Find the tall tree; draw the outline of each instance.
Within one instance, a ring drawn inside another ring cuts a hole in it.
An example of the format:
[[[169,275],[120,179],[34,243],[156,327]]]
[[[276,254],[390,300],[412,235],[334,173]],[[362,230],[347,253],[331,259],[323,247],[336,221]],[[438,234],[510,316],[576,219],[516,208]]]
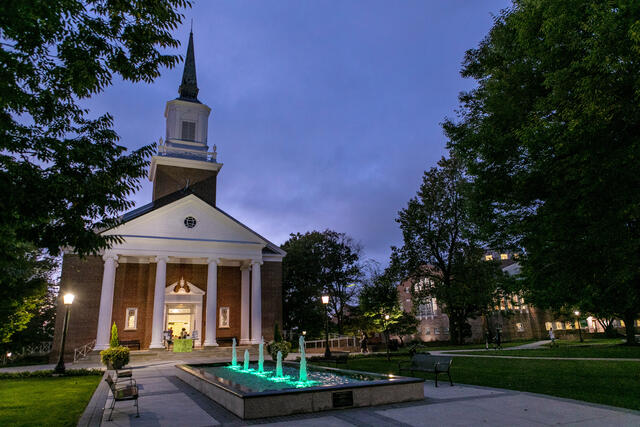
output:
[[[392,329],[396,329],[405,315],[400,304],[400,300],[395,278],[387,271],[381,274],[376,271],[363,284],[358,297],[359,303],[359,310],[367,321],[369,330],[384,334],[387,350],[387,356],[389,360],[389,335]]]
[[[410,200],[407,207],[400,211],[397,220],[403,233],[403,247],[392,249],[391,269],[399,279],[409,277],[412,282],[411,290],[415,307],[432,297],[437,299],[449,319],[451,341],[462,345],[469,329],[468,319],[480,315],[492,306],[502,283],[503,275],[496,263],[483,260],[484,250],[474,238],[475,226],[470,220],[466,204],[465,189],[467,182],[459,161],[454,158],[446,159],[439,160],[438,166],[426,171],[416,197]]]
[[[28,304],[46,291],[46,282],[39,277],[43,264],[33,265],[34,257],[58,254],[61,247],[70,247],[81,254],[93,253],[108,246],[115,238],[97,235],[94,229],[115,225],[120,212],[134,206],[127,197],[139,187],[139,180],[146,174],[147,158],[154,147],[146,146],[127,154],[125,147],[119,145],[111,114],[95,116],[80,105],[83,100],[104,90],[116,75],[125,80],[151,82],[163,67],[173,67],[180,57],[166,53],[166,49],[179,46],[171,33],[183,19],[178,9],[191,5],[187,0],[167,0],[152,2],[138,0],[119,2],[104,0],[5,0],[0,7],[0,199],[3,207],[0,211],[0,230],[4,242],[0,249],[0,325],[10,325],[4,339],[23,326],[29,317]],[[30,271],[22,270],[28,263],[32,266]]]
[[[320,298],[325,292],[330,295],[329,310],[337,322],[338,331],[342,334],[347,305],[354,300],[361,274],[360,257],[360,248],[348,235],[330,230],[321,232],[315,231],[304,233],[291,234],[290,239],[281,246],[288,253],[283,262],[283,307],[285,328],[289,329],[297,327],[317,335],[322,331],[324,312]]]
[[[454,153],[463,160],[473,181],[474,214],[482,225],[484,236],[500,245],[513,245],[526,249],[522,261],[522,274],[530,301],[540,307],[559,309],[577,308],[604,317],[614,314],[626,320],[628,343],[633,342],[635,320],[640,313],[640,189],[640,60],[640,3],[632,0],[597,1],[573,0],[518,0],[496,18],[493,28],[478,47],[467,52],[461,75],[477,80],[477,88],[460,95],[461,108],[458,119],[445,121],[444,127]]]

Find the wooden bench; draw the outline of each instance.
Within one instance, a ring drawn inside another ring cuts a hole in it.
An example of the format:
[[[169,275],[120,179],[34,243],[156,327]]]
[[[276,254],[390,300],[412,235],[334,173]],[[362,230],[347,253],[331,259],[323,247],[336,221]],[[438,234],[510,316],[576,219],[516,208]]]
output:
[[[140,341],[138,340],[131,340],[127,341],[121,341],[118,343],[122,346],[123,346],[127,347],[131,349],[135,349],[140,350],[141,348]]]
[[[237,346],[239,343],[239,339],[238,341],[237,337],[218,337],[217,336],[216,341],[218,344],[227,344],[232,345],[233,338],[236,338],[236,342]]]
[[[112,421],[112,415],[116,402],[134,400],[137,413],[136,417],[139,417],[139,411],[138,396],[139,396],[137,384],[133,378],[129,378],[128,384],[122,385],[114,382],[110,374],[109,374],[105,380],[110,387],[113,397],[110,415],[109,413],[108,421]]]
[[[451,386],[453,386],[453,384],[450,373],[450,369],[453,357],[449,356],[440,356],[418,353],[413,355],[410,361],[399,362],[398,367],[399,371],[410,371],[413,375],[413,372],[424,372],[435,373],[435,385],[438,386],[438,373],[447,373]]]
[[[348,364],[349,352],[339,351],[331,351],[331,357],[327,358],[323,356],[312,357],[310,361],[319,362],[329,362],[334,363],[337,368],[338,363]]]

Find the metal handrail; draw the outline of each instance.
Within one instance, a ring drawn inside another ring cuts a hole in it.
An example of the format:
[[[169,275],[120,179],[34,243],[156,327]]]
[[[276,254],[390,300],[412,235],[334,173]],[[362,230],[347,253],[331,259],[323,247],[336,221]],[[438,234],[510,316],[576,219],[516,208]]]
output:
[[[96,340],[92,340],[91,342],[80,347],[74,349],[74,357],[73,362],[76,363],[77,361],[85,359],[90,352],[92,351],[95,346],[96,342]]]
[[[359,341],[358,337],[352,336],[342,336],[330,335],[329,342],[330,347],[358,347]],[[314,348],[324,348],[326,344],[326,339],[320,339],[318,340],[311,340],[305,342],[305,349]],[[345,345],[340,345],[344,343]]]

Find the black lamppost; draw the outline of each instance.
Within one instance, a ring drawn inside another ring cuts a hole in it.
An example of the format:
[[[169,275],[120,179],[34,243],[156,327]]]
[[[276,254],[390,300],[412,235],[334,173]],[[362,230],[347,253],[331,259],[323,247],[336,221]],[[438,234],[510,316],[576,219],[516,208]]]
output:
[[[68,327],[69,316],[71,305],[74,299],[74,295],[69,293],[64,295],[63,300],[66,310],[63,326],[63,331],[59,359],[54,371],[55,374],[65,374],[64,355],[64,350],[66,338]]]
[[[326,358],[330,358],[331,357],[331,353],[329,345],[329,322],[328,311],[329,295],[324,295],[320,298],[322,298],[322,302],[325,308],[325,320],[326,324],[325,333],[326,340],[324,357]]]
[[[387,314],[385,315],[384,316],[384,326],[387,354],[387,360],[390,361],[390,356],[389,341],[388,322],[390,318],[391,317]]]
[[[574,314],[575,314],[577,319],[577,323],[579,334],[579,339],[582,344],[583,341],[583,337],[582,337],[580,321],[579,317],[580,313],[579,311],[575,311]]]

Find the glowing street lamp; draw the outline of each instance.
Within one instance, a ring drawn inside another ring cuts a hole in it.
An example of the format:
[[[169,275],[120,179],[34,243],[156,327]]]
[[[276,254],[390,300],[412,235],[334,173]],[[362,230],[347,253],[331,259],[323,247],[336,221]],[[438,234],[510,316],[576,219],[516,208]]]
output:
[[[386,342],[387,352],[387,360],[390,361],[390,356],[389,341],[388,322],[390,318],[389,314],[385,314],[384,317],[385,322],[384,323],[384,330]]]
[[[63,326],[63,332],[61,344],[59,360],[54,370],[54,373],[59,374],[65,374],[64,355],[64,350],[68,326],[70,309],[74,299],[74,295],[70,293],[64,294],[63,300],[66,310]]]
[[[583,341],[583,337],[582,337],[580,321],[579,316],[580,316],[580,312],[576,310],[574,313],[577,319],[577,323],[579,334],[579,339],[582,344]]]
[[[323,304],[325,308],[325,318],[326,323],[325,334],[326,339],[325,348],[325,355],[324,353],[325,358],[329,358],[331,357],[331,353],[329,345],[329,322],[328,311],[329,295],[323,295],[321,298]]]

